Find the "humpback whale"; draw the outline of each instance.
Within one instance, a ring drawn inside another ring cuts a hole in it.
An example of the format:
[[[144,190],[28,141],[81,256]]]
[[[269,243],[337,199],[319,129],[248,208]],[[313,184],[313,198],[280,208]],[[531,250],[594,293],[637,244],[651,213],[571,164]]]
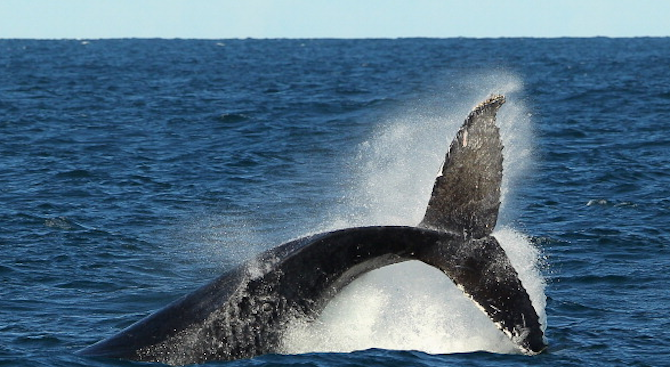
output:
[[[282,335],[293,319],[315,320],[338,291],[366,272],[403,261],[419,260],[442,271],[516,344],[521,352],[529,355],[538,354],[547,347],[538,316],[525,289],[505,252],[491,234],[496,224],[500,203],[500,188],[502,177],[503,146],[495,123],[497,111],[506,102],[503,95],[494,95],[478,105],[470,112],[450,146],[441,170],[436,179],[423,220],[416,226],[376,226],[342,229],[300,238],[266,251],[105,340],[100,341],[79,351],[79,355],[159,362],[176,365],[199,363],[214,360],[233,360],[281,352]]]

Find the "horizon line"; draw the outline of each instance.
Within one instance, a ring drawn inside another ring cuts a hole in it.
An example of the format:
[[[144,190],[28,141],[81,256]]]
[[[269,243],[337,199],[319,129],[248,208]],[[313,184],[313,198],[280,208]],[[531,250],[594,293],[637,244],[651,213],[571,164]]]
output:
[[[599,35],[595,36],[486,36],[482,37],[474,36],[454,36],[448,37],[426,36],[374,37],[250,37],[181,37],[141,36],[117,37],[113,36],[107,37],[6,37],[0,37],[0,40],[21,40],[46,41],[69,40],[73,41],[100,40],[204,40],[210,40],[214,41],[219,40],[396,40],[419,39],[468,39],[472,40],[501,39],[597,39],[601,38],[610,39],[629,39],[652,38],[670,38],[670,36],[654,36],[650,35],[638,36],[612,36]]]

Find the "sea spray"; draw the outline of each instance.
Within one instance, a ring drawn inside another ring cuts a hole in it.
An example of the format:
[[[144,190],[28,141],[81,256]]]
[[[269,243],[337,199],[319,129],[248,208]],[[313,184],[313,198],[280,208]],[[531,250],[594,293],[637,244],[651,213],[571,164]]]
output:
[[[313,351],[332,352],[345,352],[373,348],[380,348],[396,350],[419,350],[436,354],[487,350],[500,353],[515,353],[519,350],[447,277],[438,270],[418,261],[407,261],[370,272],[348,285],[327,307],[318,321],[309,324],[305,323],[294,325],[285,338],[285,351],[289,353],[300,353]]]
[[[431,353],[448,353],[484,350],[500,353],[519,353],[518,349],[463,292],[438,270],[417,261],[407,261],[370,272],[351,283],[329,304],[316,322],[297,321],[289,327],[284,340],[284,348],[287,353],[322,351],[344,352],[372,348],[407,350],[420,350]],[[472,107],[491,94],[498,93],[514,97],[522,88],[521,79],[509,72],[472,74],[456,82],[450,90],[440,94],[444,99],[438,103],[435,96],[417,103],[415,107],[390,119],[378,127],[371,139],[362,143],[352,166],[353,186],[344,203],[323,225],[324,230],[345,227],[371,225],[417,225],[423,216],[435,177],[444,159],[449,143]],[[513,188],[530,166],[532,155],[532,140],[531,117],[522,99],[510,98],[497,117],[504,148],[504,168],[501,195],[502,204],[498,222],[507,225],[493,233],[508,254],[530,296],[542,323],[546,329],[544,280],[538,269],[540,254],[526,237],[509,226],[514,218]]]

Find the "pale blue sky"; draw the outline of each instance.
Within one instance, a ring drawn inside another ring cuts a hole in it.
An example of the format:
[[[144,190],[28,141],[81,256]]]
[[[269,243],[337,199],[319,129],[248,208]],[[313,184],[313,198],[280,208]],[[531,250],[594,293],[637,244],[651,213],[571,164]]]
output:
[[[0,38],[148,38],[315,38],[478,37],[579,37],[605,36],[612,37],[670,36],[670,0],[465,0],[459,1],[437,0],[86,0],[0,0]]]

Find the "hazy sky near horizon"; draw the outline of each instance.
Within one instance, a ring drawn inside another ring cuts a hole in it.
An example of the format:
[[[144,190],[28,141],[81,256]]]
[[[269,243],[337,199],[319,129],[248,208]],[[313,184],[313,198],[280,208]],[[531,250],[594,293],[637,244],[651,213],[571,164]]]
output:
[[[670,36],[670,1],[658,0],[482,0],[478,1],[420,0],[57,0],[0,0],[0,38],[79,39],[112,38],[343,38],[452,37],[589,37],[600,36],[613,37]]]

